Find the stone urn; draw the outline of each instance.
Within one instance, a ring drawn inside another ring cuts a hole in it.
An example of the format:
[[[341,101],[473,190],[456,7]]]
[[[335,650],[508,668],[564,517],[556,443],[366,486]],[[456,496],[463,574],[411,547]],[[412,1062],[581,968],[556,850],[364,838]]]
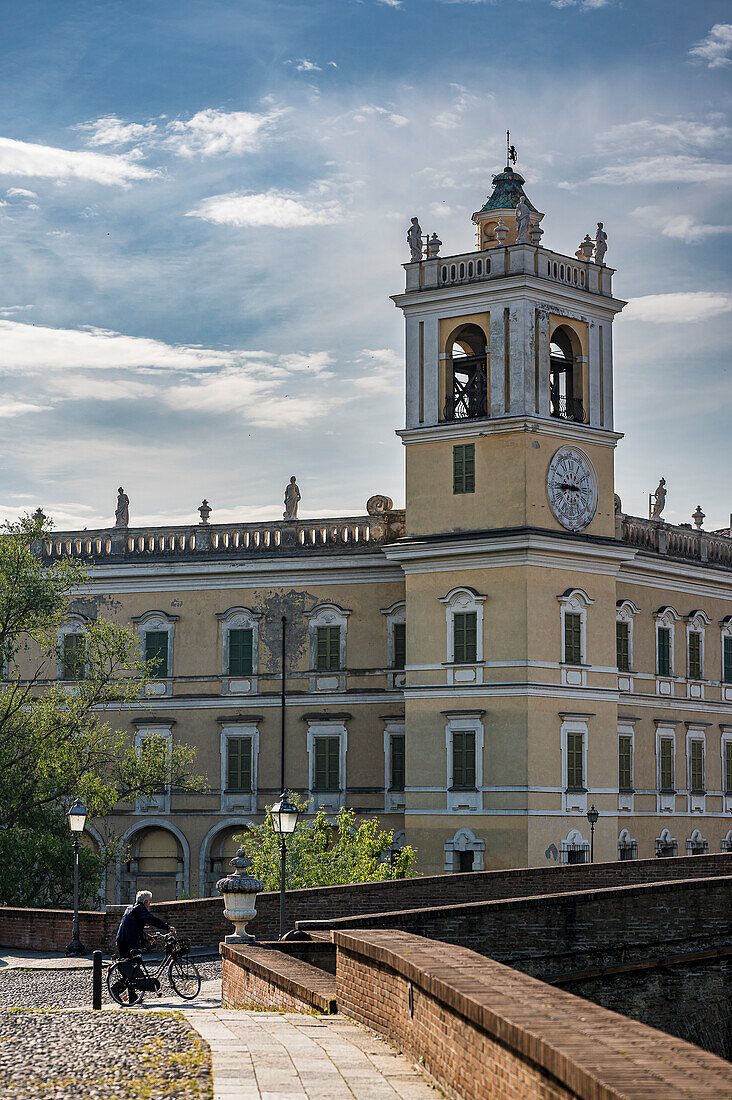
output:
[[[255,898],[258,893],[263,891],[265,884],[247,873],[248,861],[244,849],[240,848],[230,863],[235,870],[230,874],[216,883],[217,890],[224,898],[224,916],[234,924],[235,932],[224,937],[226,943],[248,943],[254,941],[255,937],[246,932],[246,924],[256,916]]]
[[[503,221],[501,216],[494,230],[494,235],[498,243],[498,247],[504,247],[509,233],[509,229]]]

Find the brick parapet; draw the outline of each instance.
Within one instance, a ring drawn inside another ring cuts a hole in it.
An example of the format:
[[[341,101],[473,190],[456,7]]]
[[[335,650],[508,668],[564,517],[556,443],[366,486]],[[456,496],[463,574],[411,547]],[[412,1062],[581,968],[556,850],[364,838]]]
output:
[[[314,1010],[329,1015],[336,1011],[336,981],[335,976],[271,945],[238,945],[222,943],[220,947],[222,958],[222,1001],[230,1008],[308,1011]]]

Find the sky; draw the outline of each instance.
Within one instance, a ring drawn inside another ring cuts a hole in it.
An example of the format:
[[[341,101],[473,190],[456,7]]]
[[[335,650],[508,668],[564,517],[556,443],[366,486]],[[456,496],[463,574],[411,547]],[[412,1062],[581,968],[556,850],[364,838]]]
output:
[[[475,247],[471,213],[482,205],[505,161],[505,130],[510,129],[530,200],[544,213],[545,246],[571,255],[600,219],[606,226],[615,293],[630,303],[615,323],[615,406],[617,431],[616,489],[627,512],[641,516],[661,474],[667,481],[666,519],[686,523],[700,503],[710,530],[730,523],[730,244],[732,22],[720,0],[243,0],[0,0],[0,520],[42,507],[60,529],[110,526],[120,484],[130,496],[131,525],[197,523],[197,506],[207,497],[214,523],[280,518],[284,485],[294,473],[302,492],[301,516],[363,514],[367,497],[382,492],[404,505],[403,448],[394,431],[403,425],[403,320],[388,297],[403,290],[406,228],[414,214],[450,255]]]

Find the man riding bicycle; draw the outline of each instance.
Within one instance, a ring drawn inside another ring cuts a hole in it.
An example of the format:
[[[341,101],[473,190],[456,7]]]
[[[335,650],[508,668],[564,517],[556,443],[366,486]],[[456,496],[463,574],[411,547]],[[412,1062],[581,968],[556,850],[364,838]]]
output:
[[[135,955],[139,955],[139,950],[148,943],[144,929],[147,924],[176,934],[175,928],[149,910],[153,895],[150,891],[142,890],[137,892],[135,902],[127,907],[120,923],[116,937],[117,954],[121,960],[130,959]],[[132,982],[140,966],[129,962],[125,967],[125,977]],[[129,1004],[133,1004],[138,998],[138,994],[130,983]]]

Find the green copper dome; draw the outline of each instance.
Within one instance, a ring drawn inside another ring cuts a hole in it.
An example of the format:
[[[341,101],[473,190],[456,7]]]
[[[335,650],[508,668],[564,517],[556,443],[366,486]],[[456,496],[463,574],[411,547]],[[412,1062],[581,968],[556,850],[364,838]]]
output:
[[[523,191],[524,178],[508,166],[501,173],[494,176],[492,181],[494,190],[479,213],[495,210],[514,209],[520,198],[524,199],[532,212],[539,213],[527,197]]]

